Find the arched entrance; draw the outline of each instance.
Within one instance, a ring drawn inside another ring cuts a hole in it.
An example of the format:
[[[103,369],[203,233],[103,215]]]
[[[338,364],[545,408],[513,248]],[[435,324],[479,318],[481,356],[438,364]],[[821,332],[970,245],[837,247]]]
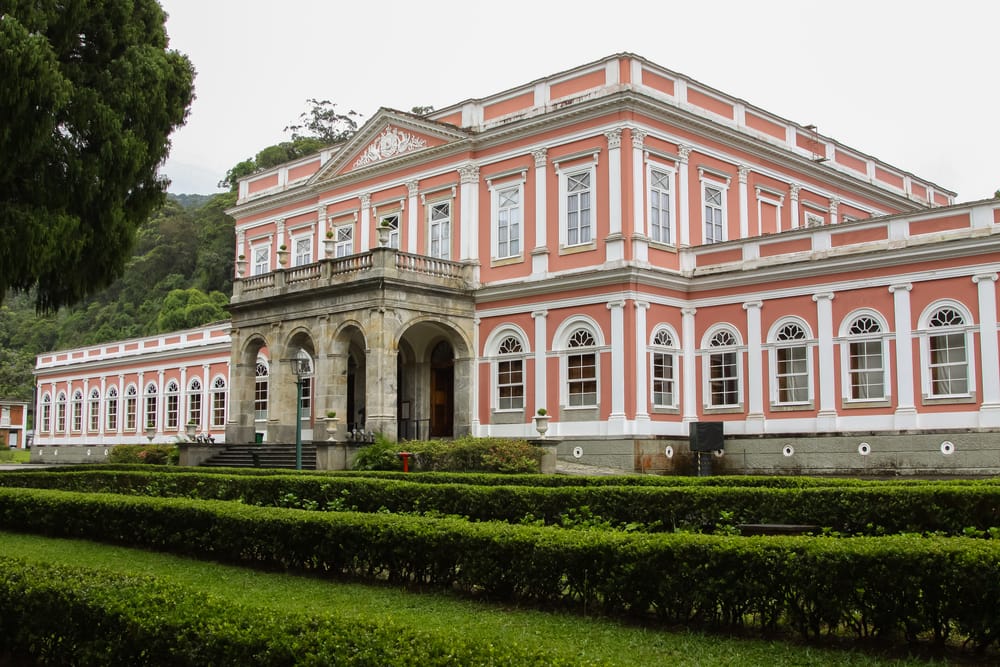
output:
[[[452,437],[454,433],[454,351],[448,341],[442,340],[437,343],[432,350],[430,362],[430,433],[431,437]]]

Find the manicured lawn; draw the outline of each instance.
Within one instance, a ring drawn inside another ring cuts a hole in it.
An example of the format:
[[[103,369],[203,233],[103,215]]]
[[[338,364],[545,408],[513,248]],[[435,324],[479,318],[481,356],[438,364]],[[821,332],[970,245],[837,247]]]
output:
[[[53,564],[74,565],[119,572],[150,575],[242,604],[290,612],[351,614],[400,626],[414,627],[439,636],[458,636],[498,644],[532,645],[584,662],[612,665],[768,665],[926,665],[925,661],[880,659],[864,653],[822,649],[787,642],[734,639],[685,631],[672,632],[625,626],[618,623],[563,614],[504,608],[441,595],[406,592],[388,587],[341,583],[283,574],[270,573],[83,541],[54,539],[0,532],[0,554]]]
[[[28,463],[30,460],[30,451],[28,450],[4,448],[0,447],[0,463]]]

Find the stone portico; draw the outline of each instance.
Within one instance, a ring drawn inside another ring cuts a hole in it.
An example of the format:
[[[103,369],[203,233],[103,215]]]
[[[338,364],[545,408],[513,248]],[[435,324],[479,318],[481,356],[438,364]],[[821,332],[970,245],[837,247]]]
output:
[[[473,269],[471,265],[406,253],[380,246],[365,252],[236,280],[232,302],[232,344],[230,408],[226,434],[227,443],[249,443],[261,432],[265,442],[292,442],[295,438],[295,378],[285,360],[308,354],[313,364],[311,404],[302,424],[304,439],[323,440],[327,437],[324,415],[330,410],[337,412],[339,429],[352,428],[383,433],[387,438],[450,437],[469,433],[473,411],[474,330]],[[270,361],[267,422],[255,418],[255,367],[262,351]]]

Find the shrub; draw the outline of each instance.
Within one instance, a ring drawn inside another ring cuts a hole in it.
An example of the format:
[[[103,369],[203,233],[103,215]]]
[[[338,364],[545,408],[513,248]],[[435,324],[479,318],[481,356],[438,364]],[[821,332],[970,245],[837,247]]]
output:
[[[358,450],[353,463],[353,470],[402,470],[402,462],[398,455],[399,447],[381,434],[376,434],[376,439],[374,443]]]
[[[118,445],[112,448],[108,458],[111,463],[169,465],[176,465],[179,460],[179,448],[175,445],[148,444],[144,445]]]
[[[407,443],[407,449],[416,454],[416,469],[423,471],[477,472],[487,472],[511,474],[524,473],[539,473],[543,451],[526,441],[500,438],[479,438],[468,436],[450,441],[416,441]]]

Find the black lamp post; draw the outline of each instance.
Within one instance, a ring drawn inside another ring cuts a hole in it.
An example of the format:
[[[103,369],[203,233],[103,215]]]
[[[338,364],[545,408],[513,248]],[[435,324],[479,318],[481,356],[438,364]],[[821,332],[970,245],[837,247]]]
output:
[[[291,370],[294,375],[297,389],[296,398],[296,422],[295,426],[296,438],[296,470],[302,470],[302,437],[301,432],[302,404],[302,390],[305,379],[311,376],[312,372],[311,361],[307,358],[296,357],[296,358],[286,360],[289,365]]]

